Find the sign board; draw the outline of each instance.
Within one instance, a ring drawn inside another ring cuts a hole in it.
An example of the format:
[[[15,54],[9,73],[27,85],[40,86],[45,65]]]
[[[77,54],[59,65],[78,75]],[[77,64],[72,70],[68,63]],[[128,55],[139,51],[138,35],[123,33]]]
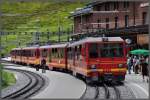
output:
[[[141,35],[137,35],[137,43],[140,45],[148,44],[149,42],[149,35],[147,34],[139,34]]]

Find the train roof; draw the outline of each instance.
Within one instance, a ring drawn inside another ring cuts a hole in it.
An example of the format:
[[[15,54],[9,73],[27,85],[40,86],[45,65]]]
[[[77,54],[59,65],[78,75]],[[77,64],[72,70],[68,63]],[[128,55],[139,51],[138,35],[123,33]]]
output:
[[[56,44],[43,46],[39,47],[42,49],[43,48],[63,48],[67,46],[69,44],[67,43],[63,44]]]
[[[89,37],[85,38],[79,41],[74,42],[69,44],[69,47],[78,45],[86,43],[90,43],[101,42],[103,41],[103,38],[107,38],[107,42],[113,42],[111,41],[118,42],[123,42],[124,40],[120,37]]]
[[[18,50],[31,49],[37,49],[39,47],[25,47],[21,48],[15,48],[11,50]]]
[[[20,50],[22,48],[14,48],[11,50]]]
[[[36,49],[40,47],[24,47],[26,48],[21,48],[24,49]]]

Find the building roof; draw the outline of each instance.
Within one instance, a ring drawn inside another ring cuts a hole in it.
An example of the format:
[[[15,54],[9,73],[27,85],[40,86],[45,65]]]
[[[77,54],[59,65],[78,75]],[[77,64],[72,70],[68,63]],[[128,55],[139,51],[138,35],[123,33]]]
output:
[[[112,1],[108,1],[104,0],[106,1],[102,0],[104,1],[98,0],[94,0],[96,1],[93,1],[86,5],[89,6],[93,6],[98,4],[107,2],[111,2]]]
[[[75,12],[69,17],[78,16],[80,15],[83,14],[81,15],[88,14],[92,11],[93,11],[93,7],[89,6],[87,6],[81,9],[73,11]]]
[[[87,43],[93,43],[98,42],[102,42],[103,37],[88,37],[79,41],[73,42],[75,43],[70,43],[69,46],[70,47],[82,44]],[[108,42],[112,41],[117,42],[123,42],[124,40],[120,37],[104,37],[108,39]]]

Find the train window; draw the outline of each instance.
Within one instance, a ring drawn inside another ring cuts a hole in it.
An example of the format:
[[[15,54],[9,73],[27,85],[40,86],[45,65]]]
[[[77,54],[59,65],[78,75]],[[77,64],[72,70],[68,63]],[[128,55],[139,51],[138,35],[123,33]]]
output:
[[[54,49],[52,47],[51,51],[51,55],[52,53],[51,57],[54,58]]]
[[[49,50],[49,62],[51,62],[52,56],[52,50]]]
[[[40,55],[40,50],[38,48],[36,51],[36,56],[39,57]]]
[[[81,53],[82,45],[80,45],[78,46],[77,55],[77,59],[80,59],[81,55]]]
[[[58,50],[57,54],[57,58],[60,58],[60,53],[61,49],[56,49]]]
[[[31,57],[31,50],[27,51],[29,52],[29,57]]]
[[[98,45],[95,43],[91,44],[90,43],[89,52],[89,57],[92,58],[97,58],[98,56]]]
[[[123,48],[121,42],[120,44],[118,43],[105,44],[107,43],[103,44],[100,44],[99,49],[100,47],[100,51],[101,57],[119,57],[123,56]]]
[[[56,53],[57,55],[57,49],[56,48],[52,48],[52,58],[56,58],[57,57]]]
[[[72,54],[71,47],[68,47],[70,48],[66,48],[68,49],[67,53],[68,55],[68,59],[72,59]]]
[[[42,57],[47,57],[47,50],[45,49],[43,50],[42,51]]]
[[[33,57],[33,50],[29,51],[31,52],[31,55],[29,56]]]
[[[75,52],[77,52],[77,46],[75,46]]]
[[[82,53],[85,58],[86,55],[86,50],[85,52],[86,48],[86,44],[83,44],[81,50]],[[83,48],[84,51],[82,51]]]
[[[61,51],[60,55],[61,53],[61,58],[64,58],[64,49],[62,47]]]
[[[55,48],[55,57],[58,58],[59,57],[58,50],[59,49]]]

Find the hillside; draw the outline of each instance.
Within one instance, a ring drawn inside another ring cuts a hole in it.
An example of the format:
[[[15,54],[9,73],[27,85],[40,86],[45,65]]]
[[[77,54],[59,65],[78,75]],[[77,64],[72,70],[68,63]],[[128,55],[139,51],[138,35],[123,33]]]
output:
[[[14,34],[5,36],[2,36],[2,43],[5,48],[2,52],[4,53],[4,54],[8,52],[13,48],[17,46],[20,40],[20,42],[21,46],[25,46],[27,42],[32,42],[34,38],[33,39],[33,34],[30,33],[33,32],[47,32],[47,31],[51,32],[50,39],[51,40],[58,40],[58,34],[51,34],[54,32],[58,32],[58,28],[60,25],[60,30],[63,31],[67,31],[69,27],[70,31],[72,27],[72,23],[73,23],[71,19],[67,18],[70,14],[70,12],[74,11],[77,7],[78,8],[82,7],[89,2],[88,0],[85,2],[78,0],[64,0],[59,1],[53,0],[47,0],[46,2],[42,2],[42,0],[32,0],[32,2],[10,2],[10,0],[4,0],[1,5],[0,8],[3,14],[3,16],[0,16],[0,20],[2,23],[2,30],[5,32],[15,32]],[[42,34],[41,38],[40,36],[40,41],[46,41],[47,37],[47,35],[46,34]],[[67,34],[61,34],[61,40],[66,40]],[[26,34],[24,33],[27,32]]]

